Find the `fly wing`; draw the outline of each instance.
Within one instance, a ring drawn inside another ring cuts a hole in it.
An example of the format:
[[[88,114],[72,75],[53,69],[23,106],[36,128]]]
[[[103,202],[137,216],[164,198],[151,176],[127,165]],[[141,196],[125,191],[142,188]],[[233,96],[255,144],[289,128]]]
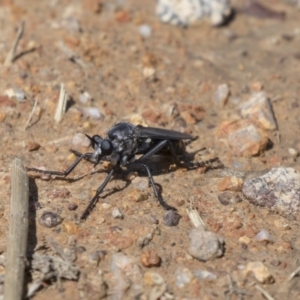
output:
[[[139,138],[149,138],[167,140],[177,140],[194,139],[194,137],[188,134],[179,132],[177,131],[159,128],[149,127],[144,127],[140,125],[137,125],[135,131],[135,136]]]

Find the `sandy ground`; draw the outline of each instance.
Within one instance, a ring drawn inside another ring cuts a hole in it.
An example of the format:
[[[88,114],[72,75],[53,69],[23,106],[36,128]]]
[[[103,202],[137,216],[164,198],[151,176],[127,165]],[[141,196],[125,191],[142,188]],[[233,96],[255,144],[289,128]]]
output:
[[[80,272],[80,280],[56,279],[44,280],[33,299],[99,299],[103,297],[115,299],[240,299],[265,299],[256,287],[256,283],[276,299],[300,299],[300,282],[298,278],[287,281],[288,276],[299,266],[298,218],[287,218],[251,204],[238,192],[242,202],[223,206],[218,199],[218,184],[223,177],[223,170],[250,172],[266,171],[278,165],[299,169],[298,158],[288,152],[289,147],[300,151],[299,125],[300,13],[291,3],[277,0],[270,1],[274,10],[285,11],[285,19],[260,19],[238,12],[227,26],[214,28],[207,22],[200,22],[186,29],[160,23],[154,13],[155,1],[104,1],[98,10],[97,1],[6,1],[0,5],[0,60],[2,65],[12,45],[21,21],[25,21],[24,33],[16,53],[23,53],[9,67],[0,67],[0,141],[1,145],[0,166],[1,199],[0,250],[5,257],[8,227],[11,180],[11,165],[15,156],[21,158],[26,166],[63,170],[75,159],[68,150],[89,151],[83,145],[71,143],[76,133],[98,134],[104,136],[110,127],[121,120],[132,120],[133,113],[141,117],[148,125],[184,131],[200,138],[187,147],[188,153],[207,148],[193,155],[196,162],[219,156],[225,168],[188,170],[175,167],[169,159],[150,163],[165,200],[177,208],[182,217],[177,227],[166,227],[163,220],[165,212],[157,202],[150,187],[142,192],[143,201],[137,201],[141,193],[128,180],[125,173],[113,179],[86,221],[78,224],[77,220],[95,191],[106,176],[106,166],[100,166],[91,174],[93,166],[85,161],[69,176],[70,180],[55,179],[46,181],[36,177],[30,180],[31,201],[29,248],[29,256],[36,252],[53,257],[58,256],[55,245],[76,256],[71,262]],[[236,107],[257,90],[265,91],[272,104],[278,130],[266,131],[269,141],[267,149],[257,156],[245,158],[236,156],[217,139],[216,132],[221,123],[236,118]],[[223,256],[205,262],[194,259],[188,254],[189,232],[193,228],[185,209],[192,206],[198,210],[208,230],[223,238],[226,247]],[[273,278],[267,283],[261,283],[250,273],[245,273],[245,266],[250,262],[262,262]],[[55,123],[54,118],[61,82],[70,97],[67,111],[61,123]],[[51,229],[41,225],[40,218],[45,211],[58,214],[64,221]],[[227,84],[230,88],[230,96],[226,105],[220,106],[214,99],[219,84]],[[259,242],[254,237],[263,229],[269,231],[271,238],[266,242]],[[8,89],[25,92],[26,100],[16,97],[9,99],[6,95]],[[41,278],[41,271],[28,271],[28,284]],[[139,27],[146,23],[152,30],[149,37],[140,36]],[[28,128],[24,129],[36,98],[39,103]],[[98,119],[86,114],[86,107],[96,108],[101,114]],[[142,246],[137,241],[148,234],[152,235],[149,244]],[[112,218],[113,208],[118,208],[124,218]],[[214,276],[209,279],[201,278],[199,271],[207,271]],[[158,285],[164,289],[159,297],[154,295]],[[154,275],[160,276],[163,283],[155,284]],[[179,110],[179,117],[169,113],[175,109]],[[84,104],[84,91],[90,95]],[[127,257],[123,263],[117,253]],[[237,9],[243,4],[236,2]]]

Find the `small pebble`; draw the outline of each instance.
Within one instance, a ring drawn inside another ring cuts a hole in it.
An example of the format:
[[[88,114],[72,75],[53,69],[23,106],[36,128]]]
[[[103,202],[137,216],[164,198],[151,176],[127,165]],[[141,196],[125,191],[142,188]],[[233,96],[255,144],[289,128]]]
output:
[[[78,207],[79,206],[75,203],[69,203],[68,205],[68,209],[72,211],[77,209]]]
[[[194,276],[192,272],[187,268],[179,267],[175,272],[175,282],[178,288],[183,288],[189,284],[193,280]]]
[[[221,124],[218,129],[217,134],[219,139],[230,147],[235,155],[245,157],[251,157],[259,154],[264,151],[268,143],[268,135],[255,124],[255,122],[249,119],[244,120],[230,121],[226,121]]]
[[[148,193],[143,192],[139,189],[133,189],[129,191],[126,196],[126,199],[130,201],[137,202],[143,201],[148,199]]]
[[[165,225],[169,227],[176,226],[177,226],[179,222],[181,217],[177,212],[178,211],[172,210],[168,210],[165,214],[163,220]]]
[[[37,143],[33,141],[29,141],[27,145],[29,151],[35,151],[39,149],[40,148],[40,144]]]
[[[261,262],[249,262],[247,265],[245,271],[244,269],[245,274],[252,273],[254,273],[253,274],[257,281],[263,284],[269,284],[274,282],[274,278],[265,265]]]
[[[295,158],[295,156],[296,158],[299,154],[297,150],[293,148],[289,148],[288,151],[289,155]]]
[[[222,84],[220,85],[219,85],[215,94],[215,100],[218,105],[222,107],[226,105],[227,104],[230,93],[229,86],[226,84]]]
[[[200,279],[211,280],[216,280],[217,278],[217,277],[214,273],[204,270],[196,270],[192,273],[194,273],[194,276]]]
[[[145,284],[150,286],[159,285],[163,285],[165,282],[164,278],[158,273],[157,272],[147,271],[149,272],[145,272],[144,276],[144,280]]]
[[[39,223],[45,227],[51,228],[56,226],[60,224],[62,222],[62,218],[58,215],[54,213],[50,212],[44,212],[39,221]]]
[[[242,179],[235,176],[230,176],[232,177],[226,177],[220,180],[217,187],[219,191],[227,191],[225,190],[234,191],[241,191],[242,186],[243,182],[243,180]]]
[[[145,247],[146,246],[150,243],[153,238],[154,235],[154,231],[153,231],[151,232],[150,232],[144,236],[139,237],[136,242],[136,245],[141,248]]]
[[[152,250],[149,250],[143,251],[140,257],[140,260],[143,266],[146,267],[159,266],[161,262],[161,258],[158,255],[156,251],[151,249]]]
[[[225,206],[231,204],[235,204],[242,201],[242,200],[239,194],[234,192],[226,191],[222,193],[221,192],[218,196],[218,199],[221,204]]]
[[[261,230],[255,237],[256,240],[259,241],[270,241],[270,235],[268,231],[266,230]]]
[[[77,133],[72,139],[72,144],[76,147],[83,147],[87,148],[91,145],[91,141],[90,140],[85,134],[81,133]]]
[[[258,92],[253,94],[249,100],[245,102],[240,105],[240,109],[241,115],[245,118],[249,118],[256,122],[263,128],[267,130],[275,130],[277,127],[271,103],[265,93],[266,92]]]
[[[140,26],[139,27],[139,33],[140,33],[142,37],[146,38],[150,37],[152,33],[152,29],[151,26],[148,25],[148,24],[144,24]]]
[[[26,97],[25,92],[18,88],[10,88],[5,91],[5,94],[10,98],[16,98],[18,102],[24,102]]]
[[[80,110],[82,113],[84,117],[90,118],[96,120],[104,120],[105,117],[103,113],[101,113],[99,109],[94,107],[86,107],[84,108],[80,108]]]
[[[239,239],[239,243],[243,244],[248,245],[251,243],[251,239],[249,237],[245,236],[241,236]]]
[[[84,92],[80,94],[79,97],[79,101],[83,104],[85,104],[92,99],[91,95],[87,92]]]
[[[143,177],[140,177],[138,176],[134,178],[131,183],[133,187],[141,191],[144,191],[148,189],[149,185],[149,180],[147,178]]]
[[[123,215],[118,208],[114,207],[116,208],[113,208],[112,213],[113,218],[115,219],[119,218],[117,219],[123,219],[124,217]]]
[[[195,258],[201,261],[205,261],[213,259],[222,256],[224,249],[223,244],[225,242],[214,233],[209,231],[205,231],[202,227],[198,226],[197,228],[191,230],[189,234],[190,242],[188,250],[189,254]]]

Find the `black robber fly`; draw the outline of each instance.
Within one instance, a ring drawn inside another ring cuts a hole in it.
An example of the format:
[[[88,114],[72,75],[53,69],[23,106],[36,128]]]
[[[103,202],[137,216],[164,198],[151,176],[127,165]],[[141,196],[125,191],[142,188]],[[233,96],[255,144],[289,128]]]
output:
[[[89,204],[81,216],[81,220],[86,219],[92,209],[96,203],[99,196],[106,186],[115,172],[117,172],[122,167],[143,167],[147,174],[155,195],[162,207],[166,210],[172,210],[177,211],[177,209],[167,204],[158,191],[149,168],[144,162],[154,155],[160,154],[165,155],[171,155],[174,161],[177,166],[192,167],[194,168],[203,166],[218,159],[215,158],[205,162],[188,165],[181,163],[180,158],[185,152],[185,145],[196,139],[193,136],[176,131],[158,128],[137,126],[127,122],[122,122],[115,125],[109,130],[106,139],[96,134],[92,137],[85,135],[90,139],[94,152],[90,152],[82,154],[76,151],[73,151],[78,157],[76,161],[64,172],[46,170],[42,170],[34,168],[28,168],[27,171],[34,171],[52,175],[65,176],[72,172],[82,159],[86,159],[93,162],[95,167],[101,160],[110,161],[113,166],[103,183],[98,188],[94,197],[90,200]],[[142,155],[137,158],[136,155]]]

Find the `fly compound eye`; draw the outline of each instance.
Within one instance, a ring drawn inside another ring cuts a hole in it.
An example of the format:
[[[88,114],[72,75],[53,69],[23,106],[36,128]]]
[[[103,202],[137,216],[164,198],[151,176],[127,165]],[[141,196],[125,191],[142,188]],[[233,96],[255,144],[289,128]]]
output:
[[[111,154],[113,150],[113,146],[111,142],[109,140],[105,139],[104,139],[101,144],[101,149],[102,155],[109,155]]]

